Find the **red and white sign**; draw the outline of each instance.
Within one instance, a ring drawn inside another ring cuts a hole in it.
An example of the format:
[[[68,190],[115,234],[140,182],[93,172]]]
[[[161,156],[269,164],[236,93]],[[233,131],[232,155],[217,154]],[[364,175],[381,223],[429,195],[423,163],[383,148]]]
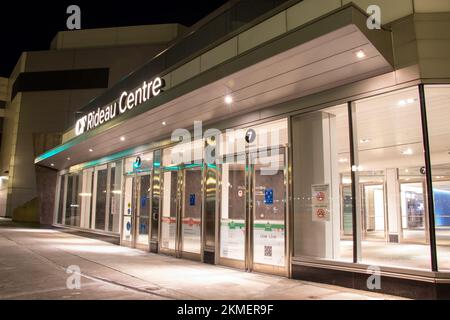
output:
[[[312,185],[312,217],[313,221],[325,222],[330,221],[330,202],[329,185]]]

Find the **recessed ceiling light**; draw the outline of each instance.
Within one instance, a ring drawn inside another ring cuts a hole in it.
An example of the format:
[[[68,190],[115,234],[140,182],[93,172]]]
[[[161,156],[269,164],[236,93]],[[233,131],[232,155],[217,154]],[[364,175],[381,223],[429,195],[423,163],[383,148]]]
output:
[[[50,166],[53,167],[56,165],[53,163],[51,163]]]
[[[163,123],[162,121],[162,125],[165,126],[168,124],[164,121]]]
[[[407,98],[409,99],[404,99],[399,101],[398,104],[400,106],[404,106],[415,103],[417,100],[413,98]]]
[[[122,142],[126,140],[126,138],[122,136],[121,138],[120,136],[120,139]]]
[[[69,157],[66,159],[69,161],[72,159]]]
[[[366,53],[362,50],[358,50],[360,51],[355,52],[355,54],[358,59],[362,59],[366,57]]]
[[[413,154],[413,150],[409,148],[410,149],[407,149],[403,151],[402,150],[402,155],[411,155]]]
[[[89,150],[89,152],[93,152],[94,151],[91,147]]]
[[[368,139],[361,139],[360,142],[361,144],[365,144],[370,142],[372,140]]]
[[[232,96],[230,95],[226,95],[228,96],[225,96],[224,100],[226,104],[232,104],[234,100]]]

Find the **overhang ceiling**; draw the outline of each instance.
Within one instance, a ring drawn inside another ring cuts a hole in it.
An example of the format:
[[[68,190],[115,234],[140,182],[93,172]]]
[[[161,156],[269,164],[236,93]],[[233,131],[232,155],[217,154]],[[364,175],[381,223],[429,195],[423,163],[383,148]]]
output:
[[[192,129],[195,120],[211,125],[218,121],[275,105],[328,89],[392,71],[393,68],[386,57],[386,48],[377,48],[355,24],[350,23],[344,26],[241,69],[189,92],[169,100],[149,110],[117,123],[106,130],[98,130],[84,137],[78,137],[36,159],[37,164],[62,170],[74,165],[97,159],[169,137],[174,130],[179,128]],[[226,105],[223,98],[230,93],[234,99],[233,105]],[[357,57],[355,53],[362,49],[366,56],[362,59]],[[219,72],[227,69],[227,64],[219,65]],[[171,89],[160,95],[163,102],[165,94],[170,95]],[[198,77],[208,79],[208,71]],[[247,57],[238,56],[234,64]],[[125,137],[126,141],[120,141],[120,137]],[[264,46],[255,50],[265,50]]]

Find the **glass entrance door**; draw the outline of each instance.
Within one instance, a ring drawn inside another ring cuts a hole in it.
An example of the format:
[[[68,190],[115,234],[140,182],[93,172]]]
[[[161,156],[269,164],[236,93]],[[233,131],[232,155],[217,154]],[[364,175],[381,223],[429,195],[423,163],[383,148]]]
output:
[[[287,275],[286,250],[286,201],[287,197],[286,172],[286,161],[285,148],[280,148],[279,153],[264,156],[256,152],[247,154],[238,161],[221,164],[221,186],[219,260],[220,264],[252,271],[283,275]]]
[[[136,222],[135,228],[136,240],[136,246],[143,246],[147,247],[149,244],[149,228],[151,205],[151,201],[150,196],[151,192],[150,188],[151,184],[151,175],[142,175],[138,176],[136,180],[137,184],[136,188],[138,197],[136,203],[137,201]]]
[[[151,206],[150,198],[151,176],[152,175],[147,174],[143,175],[134,175],[126,176],[125,181],[125,185],[123,222],[122,243],[127,246],[132,247],[138,247],[144,249],[148,249],[149,243],[149,226]]]
[[[163,169],[163,182],[162,205],[160,251],[164,253],[180,257],[196,260],[200,260],[201,256],[202,212],[202,165],[192,165],[188,167],[182,166],[167,167]]]
[[[287,197],[285,175],[285,161],[284,148],[280,153],[275,155],[263,157],[260,156],[253,167],[253,195],[252,230],[252,269],[256,271],[285,275],[286,271],[285,251],[286,225],[286,201]]]
[[[246,246],[247,230],[246,226],[247,214],[247,173],[245,159],[243,162],[224,163],[221,167],[221,187],[220,192],[221,196],[220,213],[220,251],[220,263],[231,266],[236,268],[245,269]]]
[[[134,247],[134,240],[133,227],[135,223],[136,215],[136,205],[134,200],[135,198],[135,176],[125,176],[124,193],[124,206],[123,210],[122,237],[122,245]]]
[[[202,204],[202,171],[201,166],[183,170],[183,176],[184,182],[183,199],[181,226],[181,248],[182,254],[186,255],[192,254],[197,255],[201,255],[201,240]]]

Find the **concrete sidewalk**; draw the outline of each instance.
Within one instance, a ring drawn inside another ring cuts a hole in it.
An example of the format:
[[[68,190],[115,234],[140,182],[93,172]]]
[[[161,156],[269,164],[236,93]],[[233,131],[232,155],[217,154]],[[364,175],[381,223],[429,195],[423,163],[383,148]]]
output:
[[[56,230],[18,226],[2,220],[0,224],[0,299],[151,299],[198,299],[215,300],[228,299],[232,300],[297,299],[395,299],[395,297],[288,279],[280,277],[249,273],[217,266],[212,266],[117,246],[97,240],[85,238]],[[82,275],[81,290],[69,290],[66,286],[66,281],[70,275],[66,273],[66,268],[74,265],[80,267]]]

